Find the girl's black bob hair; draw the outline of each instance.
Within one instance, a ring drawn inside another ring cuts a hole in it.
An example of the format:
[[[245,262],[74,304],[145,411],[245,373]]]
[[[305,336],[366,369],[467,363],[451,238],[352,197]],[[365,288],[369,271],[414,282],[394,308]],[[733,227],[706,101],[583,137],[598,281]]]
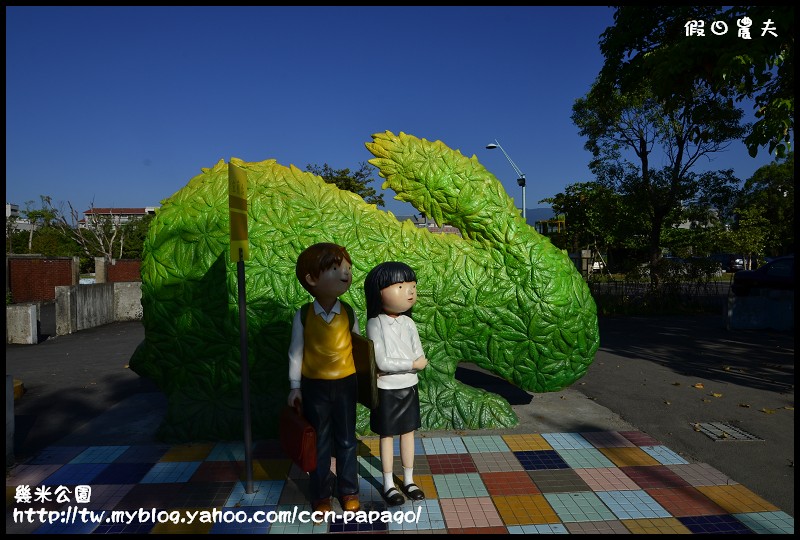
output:
[[[383,312],[381,296],[381,290],[396,283],[411,282],[416,282],[417,278],[413,269],[405,263],[393,261],[382,263],[373,268],[365,278],[364,287],[366,299],[367,311],[367,319],[376,317]],[[411,308],[402,314],[411,317]]]

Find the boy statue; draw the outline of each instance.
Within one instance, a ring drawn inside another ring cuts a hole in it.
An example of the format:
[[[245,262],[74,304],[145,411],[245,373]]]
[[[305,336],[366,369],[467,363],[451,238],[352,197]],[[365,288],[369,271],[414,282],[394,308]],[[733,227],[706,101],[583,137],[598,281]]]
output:
[[[360,334],[358,323],[351,307],[338,298],[349,289],[352,282],[351,259],[345,248],[333,243],[318,243],[307,248],[299,255],[296,266],[296,276],[300,283],[315,299],[309,308],[300,308],[294,316],[289,351],[289,371],[290,391],[287,401],[291,407],[299,400],[304,415],[316,431],[317,445],[317,466],[310,474],[310,488],[312,507],[314,512],[327,512],[332,510],[331,503],[335,485],[343,511],[359,511],[357,466],[356,409],[358,386],[352,351],[351,331]],[[336,476],[331,471],[331,456],[336,458]]]

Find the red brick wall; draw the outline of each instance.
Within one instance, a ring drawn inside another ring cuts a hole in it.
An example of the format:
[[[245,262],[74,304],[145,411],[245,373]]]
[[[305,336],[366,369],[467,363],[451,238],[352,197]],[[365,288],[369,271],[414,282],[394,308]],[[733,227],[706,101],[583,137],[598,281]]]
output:
[[[20,258],[7,258],[9,285],[14,303],[46,301],[55,300],[55,286],[72,286],[72,258],[46,258],[42,257]]]
[[[124,260],[120,259],[115,261],[115,264],[109,265],[106,267],[107,273],[107,282],[136,282],[141,281],[141,272],[140,274],[141,261],[128,259]]]

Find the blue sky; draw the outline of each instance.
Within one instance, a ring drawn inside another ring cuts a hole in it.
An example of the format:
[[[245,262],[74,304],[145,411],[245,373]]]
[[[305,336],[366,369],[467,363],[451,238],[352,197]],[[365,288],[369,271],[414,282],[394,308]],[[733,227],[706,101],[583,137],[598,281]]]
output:
[[[500,150],[484,149],[496,138],[527,178],[527,208],[544,206],[537,201],[563,191],[568,184],[593,180],[583,139],[570,118],[573,101],[584,96],[603,65],[598,43],[600,34],[613,23],[613,8],[599,6],[349,7],[324,6],[200,7],[34,7],[6,6],[6,202],[21,205],[48,194],[56,204],[70,202],[80,211],[95,207],[141,207],[161,204],[207,167],[234,157],[249,161],[273,160],[304,169],[307,163],[354,169],[372,157],[365,145],[374,133],[389,131],[440,141],[478,160],[498,178],[519,206],[522,195],[514,171]],[[738,142],[696,170],[733,168],[742,181],[772,159],[763,149],[754,160]],[[385,191],[386,210],[406,216],[416,211]],[[376,173],[375,189],[384,181]]]

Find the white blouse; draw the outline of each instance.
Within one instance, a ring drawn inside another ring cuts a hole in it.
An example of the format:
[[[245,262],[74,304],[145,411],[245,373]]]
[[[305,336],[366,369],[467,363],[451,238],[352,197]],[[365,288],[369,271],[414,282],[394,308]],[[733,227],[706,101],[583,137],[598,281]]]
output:
[[[366,329],[366,336],[373,341],[374,345],[376,363],[379,373],[377,384],[378,388],[385,389],[398,389],[410,387],[418,383],[417,371],[412,369],[413,361],[424,355],[418,332],[414,321],[406,315],[391,317],[385,314],[381,314],[376,317],[368,319]]]

